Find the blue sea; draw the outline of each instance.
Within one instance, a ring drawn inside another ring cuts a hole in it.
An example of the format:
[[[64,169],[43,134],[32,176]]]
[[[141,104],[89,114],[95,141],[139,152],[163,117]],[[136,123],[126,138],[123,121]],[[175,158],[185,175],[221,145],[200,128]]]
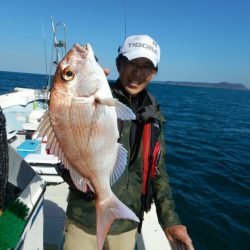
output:
[[[148,87],[156,97],[161,106],[161,110],[166,119],[164,130],[168,153],[167,158],[167,166],[177,211],[182,221],[187,227],[196,250],[250,250],[250,126],[250,91],[180,86],[169,85],[161,83],[153,83]],[[6,72],[0,72],[0,94],[11,91],[15,87],[41,88],[47,84],[47,77],[43,75]]]

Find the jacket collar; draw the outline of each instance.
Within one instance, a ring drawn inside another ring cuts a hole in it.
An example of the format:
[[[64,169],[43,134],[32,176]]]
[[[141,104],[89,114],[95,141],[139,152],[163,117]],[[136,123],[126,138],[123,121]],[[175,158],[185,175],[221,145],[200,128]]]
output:
[[[156,102],[154,96],[149,93],[146,89],[141,92],[138,96],[134,97],[130,96],[124,89],[119,79],[118,79],[112,87],[113,91],[113,92],[118,99],[122,102],[126,104],[131,108],[132,106],[132,98],[137,98],[139,103],[138,107],[135,113],[136,113],[137,120],[144,121],[146,121],[151,118],[155,118],[164,121],[164,119],[161,115],[160,117],[158,111],[159,110],[159,106]]]

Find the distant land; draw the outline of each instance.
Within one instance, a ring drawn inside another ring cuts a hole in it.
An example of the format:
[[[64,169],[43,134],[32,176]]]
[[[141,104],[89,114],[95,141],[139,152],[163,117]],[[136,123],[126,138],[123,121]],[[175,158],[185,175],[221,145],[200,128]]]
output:
[[[179,81],[152,81],[155,83],[166,84],[170,85],[187,86],[199,87],[216,88],[220,88],[233,89],[246,90],[250,90],[242,84],[240,83],[231,83],[225,82],[213,83],[197,82]]]

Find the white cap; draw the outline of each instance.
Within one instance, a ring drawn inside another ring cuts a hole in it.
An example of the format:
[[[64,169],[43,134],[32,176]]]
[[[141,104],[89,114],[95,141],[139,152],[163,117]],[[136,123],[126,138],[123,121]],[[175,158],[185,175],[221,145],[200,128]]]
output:
[[[149,59],[156,68],[159,63],[160,59],[160,48],[159,46],[152,38],[147,35],[133,35],[135,36],[130,36],[125,40],[124,44],[120,47],[118,52],[124,56],[128,58],[128,60],[131,60],[142,57]]]

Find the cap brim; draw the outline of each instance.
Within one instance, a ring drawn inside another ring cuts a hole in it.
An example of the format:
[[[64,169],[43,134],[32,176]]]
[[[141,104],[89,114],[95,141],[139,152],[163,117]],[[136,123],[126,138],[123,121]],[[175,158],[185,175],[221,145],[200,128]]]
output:
[[[153,58],[151,53],[146,53],[144,50],[143,53],[135,53],[134,51],[130,51],[132,52],[122,53],[123,55],[124,56],[128,58],[128,60],[133,60],[139,58],[146,58],[150,60],[153,64],[155,68],[157,67],[157,63],[155,59],[156,58]]]

